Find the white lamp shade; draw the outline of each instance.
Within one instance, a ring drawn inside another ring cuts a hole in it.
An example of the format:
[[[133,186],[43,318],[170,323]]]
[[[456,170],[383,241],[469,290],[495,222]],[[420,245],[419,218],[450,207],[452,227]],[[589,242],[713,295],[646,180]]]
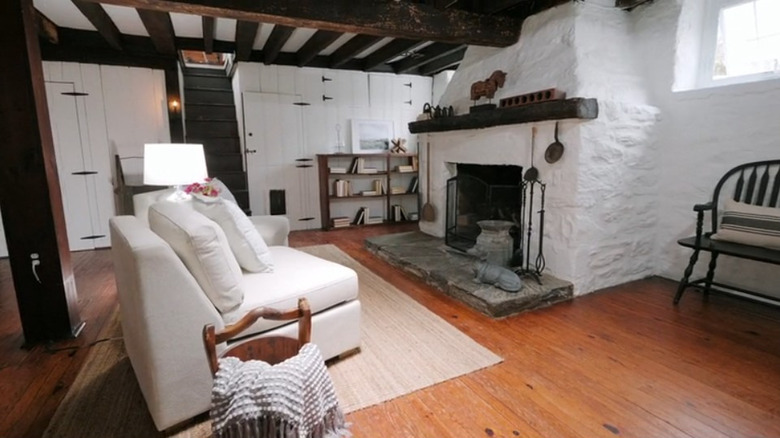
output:
[[[196,182],[200,182],[208,177],[204,152],[202,144],[170,144],[158,143],[158,144],[144,144],[144,184],[151,185],[186,185]]]

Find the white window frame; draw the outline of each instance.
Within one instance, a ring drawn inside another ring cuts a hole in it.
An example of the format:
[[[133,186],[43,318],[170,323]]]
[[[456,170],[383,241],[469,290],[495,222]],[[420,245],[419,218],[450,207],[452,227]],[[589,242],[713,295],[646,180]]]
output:
[[[736,84],[754,82],[780,78],[780,72],[765,72],[718,79],[713,79],[713,73],[715,56],[717,41],[720,12],[722,9],[741,4],[750,2],[753,0],[705,0],[706,3],[702,25],[702,35],[700,45],[700,56],[698,72],[698,88],[705,88]]]

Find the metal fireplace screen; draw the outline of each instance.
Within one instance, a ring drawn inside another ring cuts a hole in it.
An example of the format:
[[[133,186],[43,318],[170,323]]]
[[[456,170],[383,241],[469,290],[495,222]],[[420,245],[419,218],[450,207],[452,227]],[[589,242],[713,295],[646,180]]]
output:
[[[457,164],[457,175],[447,181],[447,198],[445,243],[454,248],[465,251],[473,246],[480,231],[477,221],[492,219],[512,221],[517,224],[522,223],[523,204],[522,168],[518,166],[509,166]],[[520,239],[515,236],[516,250]]]

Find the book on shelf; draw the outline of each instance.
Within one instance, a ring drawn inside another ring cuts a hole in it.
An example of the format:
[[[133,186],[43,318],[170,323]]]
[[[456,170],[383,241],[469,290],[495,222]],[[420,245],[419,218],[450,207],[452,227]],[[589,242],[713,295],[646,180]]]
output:
[[[351,225],[350,218],[346,216],[342,216],[340,217],[336,217],[332,218],[332,224],[333,228],[338,228],[347,227]]]
[[[377,179],[372,181],[372,185],[373,189],[372,190],[376,192],[377,195],[382,195],[386,194],[386,192],[383,180],[379,179]]]
[[[365,224],[380,224],[384,222],[384,220],[382,216],[371,216],[366,219]]]
[[[407,189],[405,187],[399,186],[393,186],[395,187],[391,187],[390,193],[393,194],[402,194],[406,193]]]
[[[378,192],[374,190],[363,190],[365,191],[361,191],[361,195],[364,196],[377,196],[378,194]]]
[[[414,175],[410,181],[409,185],[406,192],[409,193],[417,193],[418,189],[418,177]]]
[[[409,220],[409,218],[402,206],[397,204],[393,204],[391,208],[391,220],[395,222],[405,221]]]
[[[331,167],[330,166],[329,171],[331,174],[346,174],[347,172],[347,168],[343,167]]]
[[[374,167],[367,167],[365,164],[365,159],[361,157],[355,157],[349,167],[349,173],[358,174],[374,174],[379,173],[378,169]]]
[[[351,182],[347,180],[342,180],[338,179],[334,181],[334,196],[339,197],[344,197],[352,195],[351,186]]]
[[[411,160],[413,171],[418,171],[419,167],[419,160],[418,156],[415,156],[411,157]]]
[[[356,214],[353,221],[352,222],[353,225],[357,225],[365,223],[365,220],[368,216],[368,208],[366,207],[360,207],[356,213]]]
[[[396,171],[400,173],[405,173],[414,172],[415,170],[412,165],[400,165],[396,166]]]

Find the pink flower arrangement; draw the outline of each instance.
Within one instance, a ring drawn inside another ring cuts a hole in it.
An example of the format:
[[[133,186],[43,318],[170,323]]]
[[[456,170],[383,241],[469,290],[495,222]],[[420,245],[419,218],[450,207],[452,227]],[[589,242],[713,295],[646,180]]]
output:
[[[206,178],[203,183],[196,182],[191,184],[184,189],[185,193],[190,194],[198,194],[207,197],[219,197],[219,190],[211,184],[212,178]]]

